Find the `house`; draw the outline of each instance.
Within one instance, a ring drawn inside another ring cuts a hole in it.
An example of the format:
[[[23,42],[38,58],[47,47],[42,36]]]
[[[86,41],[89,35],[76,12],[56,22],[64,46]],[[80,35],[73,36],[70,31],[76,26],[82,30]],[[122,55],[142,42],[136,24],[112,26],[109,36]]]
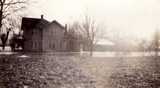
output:
[[[41,18],[33,18],[23,17],[22,20],[22,24],[21,28],[23,31],[23,35],[25,40],[24,43],[24,51],[67,51],[68,49],[68,47],[67,47],[69,43],[68,44],[68,40],[70,40],[71,39],[67,39],[66,34],[67,36],[67,29],[66,25],[65,27],[63,26],[55,20],[51,22],[48,21],[43,18],[43,15],[41,15]]]

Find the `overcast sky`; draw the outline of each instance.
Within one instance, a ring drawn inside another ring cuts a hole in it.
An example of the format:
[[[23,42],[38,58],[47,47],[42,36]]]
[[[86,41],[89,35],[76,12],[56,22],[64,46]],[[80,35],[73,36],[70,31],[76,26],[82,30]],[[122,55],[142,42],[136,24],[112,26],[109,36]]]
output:
[[[33,17],[40,17],[41,14],[44,14],[44,18],[51,21],[52,20],[56,20],[62,23],[62,24],[69,23],[70,23],[76,20],[81,20],[84,14],[87,13],[91,16],[92,16],[98,21],[96,22],[102,23],[106,25],[106,29],[104,30],[117,30],[126,34],[134,36],[142,37],[146,37],[150,36],[155,29],[158,28],[160,29],[160,0],[38,0],[38,3],[36,3],[30,7],[30,13],[29,15]]]

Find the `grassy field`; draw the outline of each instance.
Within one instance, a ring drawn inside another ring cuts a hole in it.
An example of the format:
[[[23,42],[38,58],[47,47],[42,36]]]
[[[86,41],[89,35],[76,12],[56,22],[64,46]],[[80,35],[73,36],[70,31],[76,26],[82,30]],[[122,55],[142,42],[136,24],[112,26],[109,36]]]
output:
[[[160,72],[159,65],[160,59],[158,56],[156,59],[153,57],[111,57],[91,57],[93,58],[87,57],[81,57],[80,59],[74,58],[75,63],[77,63],[82,70],[83,68],[84,73],[88,74],[88,75],[93,77],[96,81],[96,87],[99,88],[159,88],[160,86]]]
[[[24,54],[16,53],[14,54],[6,54],[8,55],[2,54],[0,56],[0,88],[159,88],[160,86],[160,75],[159,66],[160,58],[157,57],[156,59],[152,57],[118,57],[120,56],[114,57],[95,57],[83,56],[68,54],[69,55],[63,54],[44,54],[32,53]]]
[[[94,80],[88,76],[87,76],[81,72],[81,71],[78,67],[78,66],[70,59],[75,57],[70,56],[62,55],[64,56],[59,55],[43,54],[35,54],[37,53],[32,54],[30,53],[26,55],[22,54],[18,54],[8,55],[10,54],[4,55],[0,55],[0,88],[95,88],[94,85]]]

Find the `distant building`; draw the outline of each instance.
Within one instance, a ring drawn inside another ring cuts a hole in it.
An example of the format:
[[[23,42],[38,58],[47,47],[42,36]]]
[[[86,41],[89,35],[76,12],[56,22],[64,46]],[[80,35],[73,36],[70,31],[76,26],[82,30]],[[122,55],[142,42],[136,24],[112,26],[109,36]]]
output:
[[[68,46],[73,46],[71,45],[69,45],[69,41],[67,40],[73,40],[71,39],[67,39],[67,28],[63,26],[55,20],[51,22],[48,21],[43,18],[43,14],[41,17],[42,18],[31,18],[23,17],[22,20],[22,24],[21,28],[23,31],[23,35],[25,40],[24,43],[24,51],[69,51],[69,50],[69,48]],[[80,48],[76,48],[76,51],[78,51],[79,49]],[[71,51],[75,51],[73,48],[72,50],[70,50]]]

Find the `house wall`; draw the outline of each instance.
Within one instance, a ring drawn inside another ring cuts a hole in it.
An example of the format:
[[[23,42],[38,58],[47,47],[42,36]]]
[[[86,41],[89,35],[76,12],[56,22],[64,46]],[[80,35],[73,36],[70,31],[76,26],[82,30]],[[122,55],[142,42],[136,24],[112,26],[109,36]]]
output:
[[[25,42],[24,43],[24,51],[59,51],[57,52],[62,51],[79,51],[80,49],[80,44],[79,39],[71,38],[66,37],[67,33],[66,31],[65,33],[65,28],[60,26],[60,25],[55,22],[53,22],[51,23],[46,25],[41,23],[37,24],[37,25],[34,29],[30,28],[29,29],[25,28],[23,33],[24,33]],[[44,27],[46,28],[43,28]]]
[[[24,45],[24,50],[27,51],[42,51],[42,30],[37,28],[33,29],[25,29],[24,32],[24,36],[25,40]]]
[[[31,44],[32,40],[31,42],[32,38],[32,31],[28,29],[27,31],[27,29],[23,29],[24,31],[24,35],[23,33],[25,41],[24,42],[24,51],[28,51],[31,50],[32,46]],[[29,36],[28,37],[28,35],[29,35]]]
[[[68,40],[67,38],[67,51],[75,52],[79,52],[81,47],[80,48],[81,42],[77,39],[73,38],[69,38]]]
[[[43,36],[42,45],[43,43],[42,47],[43,51],[64,51],[65,50],[64,35],[64,30],[65,32],[64,28],[63,28],[58,25],[54,23],[50,23],[52,24],[47,27],[48,28],[43,29]]]

